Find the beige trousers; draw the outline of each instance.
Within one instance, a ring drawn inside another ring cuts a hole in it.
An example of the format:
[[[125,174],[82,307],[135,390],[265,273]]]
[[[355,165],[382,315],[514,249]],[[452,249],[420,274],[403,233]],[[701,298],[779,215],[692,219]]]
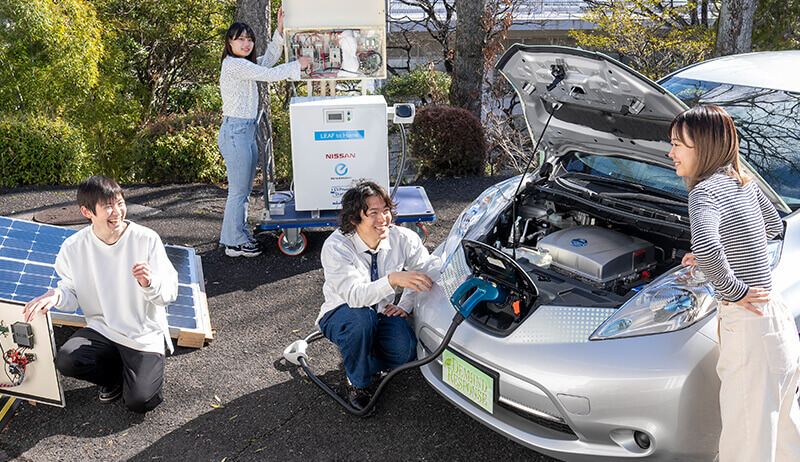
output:
[[[783,301],[773,294],[773,300],[760,306],[765,315],[759,316],[737,304],[718,305],[720,352],[716,370],[721,381],[720,400],[722,427],[719,445],[719,462],[766,462],[773,461],[800,462],[800,410],[797,392],[800,381],[800,342],[795,322]]]

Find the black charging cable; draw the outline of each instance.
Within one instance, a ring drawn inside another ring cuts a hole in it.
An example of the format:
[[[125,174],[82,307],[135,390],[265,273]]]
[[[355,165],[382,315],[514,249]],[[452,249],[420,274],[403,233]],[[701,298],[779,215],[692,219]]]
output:
[[[367,405],[362,409],[357,409],[352,406],[313,373],[304,356],[299,356],[298,360],[301,366],[309,378],[332,398],[346,409],[350,413],[357,416],[364,416],[371,412],[389,381],[398,374],[409,369],[423,366],[431,362],[441,355],[444,350],[449,344],[456,329],[466,318],[460,312],[456,312],[451,324],[442,341],[438,348],[432,353],[424,358],[407,363],[394,369],[382,380],[375,393]],[[323,337],[321,333],[318,333],[313,340]]]

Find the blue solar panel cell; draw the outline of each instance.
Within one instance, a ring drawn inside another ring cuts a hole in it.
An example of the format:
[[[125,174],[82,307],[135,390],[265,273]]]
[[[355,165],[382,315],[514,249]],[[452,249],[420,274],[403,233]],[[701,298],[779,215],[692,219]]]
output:
[[[18,284],[16,288],[16,295],[22,297],[27,296],[28,298],[26,302],[40,295],[44,292],[50,288],[38,286],[34,286],[22,284]]]
[[[33,247],[33,243],[29,241],[23,240],[22,239],[7,237],[9,238],[4,239],[2,245],[12,248],[25,250],[29,250]]]
[[[41,265],[37,264],[29,263],[24,265],[24,272],[27,273],[50,277],[55,275],[55,267]]]
[[[184,317],[178,316],[171,316],[167,315],[168,323],[171,327],[176,327],[186,329],[198,329],[197,321],[193,318]]]
[[[47,254],[56,255],[60,249],[61,244],[60,243],[56,245],[50,244],[42,243],[38,242],[33,243],[30,250],[41,253]]]
[[[50,254],[39,252],[31,251],[28,257],[29,260],[37,262],[44,263],[54,264],[56,259],[56,254]]]
[[[13,294],[16,286],[15,282],[13,282],[10,280],[7,281],[5,280],[1,281],[0,282],[0,293],[11,294]]]
[[[10,226],[10,228],[24,231],[29,232],[35,232],[39,230],[40,225],[35,223],[26,221],[18,220],[13,220]]]
[[[65,239],[78,231],[69,229],[0,217],[0,298],[13,301],[26,302],[43,293],[50,288],[56,287],[59,280],[54,268],[55,258]],[[201,324],[201,303],[196,294],[200,294],[194,249],[174,246],[166,246],[166,251],[178,274],[179,279],[178,298],[167,310],[170,329],[174,336],[180,329],[198,329]],[[54,320],[78,322],[83,322],[83,312],[79,309],[74,313],[65,313],[53,308]]]
[[[31,274],[23,274],[19,282],[23,284],[40,287],[41,289],[40,293],[44,293],[49,289],[52,282],[52,278],[48,277]]]
[[[179,306],[172,304],[167,309],[167,314],[171,316],[193,317],[194,313],[192,307],[183,306]]]
[[[44,235],[40,234],[36,236],[36,242],[38,243],[60,247],[63,242],[67,237],[63,235]]]
[[[85,315],[80,307],[74,312],[71,312],[59,310],[56,308],[51,308],[51,312],[59,313],[63,313],[71,315],[74,315],[82,317]]]
[[[30,240],[32,236],[31,235],[31,231],[24,230],[11,228],[7,233],[6,236],[11,238],[15,238],[25,240]]]
[[[3,246],[4,247],[0,247],[0,257],[5,258],[20,260],[26,260],[29,253],[30,252],[21,250]]]
[[[15,283],[20,281],[21,275],[20,273],[2,270],[0,270],[0,282]]]
[[[179,295],[172,305],[183,306],[192,307],[193,305],[193,298],[189,296],[185,296]]]
[[[17,261],[0,259],[0,270],[12,271],[13,272],[18,272],[22,271],[25,265],[23,262],[19,262]]]

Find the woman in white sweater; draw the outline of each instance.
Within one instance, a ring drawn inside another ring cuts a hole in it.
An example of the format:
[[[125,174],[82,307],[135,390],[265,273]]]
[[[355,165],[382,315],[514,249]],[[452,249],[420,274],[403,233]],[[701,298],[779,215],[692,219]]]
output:
[[[218,146],[226,164],[228,183],[228,194],[219,243],[224,244],[226,255],[233,257],[243,256],[248,257],[258,256],[261,252],[251,233],[247,221],[248,201],[253,185],[258,158],[258,152],[255,135],[259,96],[256,82],[278,81],[288,79],[299,80],[301,70],[308,65],[310,58],[302,57],[296,61],[272,67],[280,57],[283,44],[283,11],[281,7],[278,14],[276,30],[265,54],[257,59],[253,31],[247,24],[239,22],[232,24],[226,34],[221,63],[220,89],[222,98],[223,122],[218,135]]]

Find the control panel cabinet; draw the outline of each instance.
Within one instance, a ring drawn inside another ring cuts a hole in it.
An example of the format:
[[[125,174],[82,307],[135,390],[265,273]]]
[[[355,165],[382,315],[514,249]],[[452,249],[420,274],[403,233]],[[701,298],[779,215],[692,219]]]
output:
[[[325,80],[386,79],[386,15],[384,0],[285,0],[283,4],[286,15],[284,24],[285,56],[287,62],[295,61],[301,56],[311,57],[311,63],[301,74],[301,80]]]

